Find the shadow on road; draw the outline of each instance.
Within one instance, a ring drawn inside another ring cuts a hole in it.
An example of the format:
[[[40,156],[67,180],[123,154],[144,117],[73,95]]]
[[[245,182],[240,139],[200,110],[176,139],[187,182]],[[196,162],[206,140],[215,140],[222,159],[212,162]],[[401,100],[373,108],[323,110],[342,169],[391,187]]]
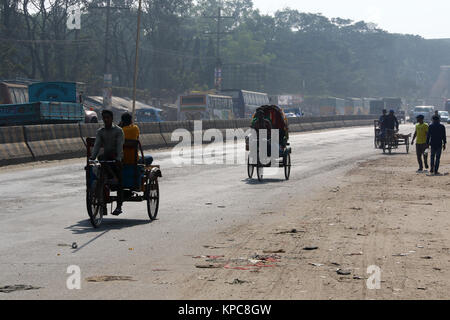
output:
[[[144,219],[140,220],[136,219],[104,218],[104,219],[100,227],[96,229],[91,224],[89,219],[79,221],[75,224],[65,228],[66,229],[72,231],[73,234],[98,233],[100,233],[111,230],[118,230],[135,226],[149,224],[153,222],[148,219]]]
[[[263,179],[261,182],[256,179],[249,179],[241,180],[244,182],[249,185],[260,185],[272,183],[279,183],[287,181],[284,179],[267,178],[263,178]]]

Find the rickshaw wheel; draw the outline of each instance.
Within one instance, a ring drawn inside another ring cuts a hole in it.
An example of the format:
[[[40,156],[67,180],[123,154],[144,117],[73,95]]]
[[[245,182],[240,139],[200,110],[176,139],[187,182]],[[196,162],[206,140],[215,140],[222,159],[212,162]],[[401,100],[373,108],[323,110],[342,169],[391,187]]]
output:
[[[250,157],[248,157],[247,166],[247,171],[249,179],[252,179],[254,171],[254,167],[251,163],[250,165]]]
[[[154,180],[148,180],[147,182],[145,196],[147,204],[147,210],[150,220],[155,220],[157,216],[159,207],[159,187],[158,180],[156,179]]]
[[[257,173],[258,180],[260,183],[263,179],[263,167],[261,165],[257,165],[257,171],[256,169]]]
[[[289,153],[288,153],[285,158],[284,161],[284,171],[286,180],[289,180],[290,176],[291,166],[291,158]]]
[[[100,196],[97,196],[95,191],[95,187],[90,189],[86,192],[86,199],[87,209],[91,224],[92,224],[94,228],[98,228],[101,225],[106,208],[106,206],[102,203],[101,194],[102,194],[100,191]]]

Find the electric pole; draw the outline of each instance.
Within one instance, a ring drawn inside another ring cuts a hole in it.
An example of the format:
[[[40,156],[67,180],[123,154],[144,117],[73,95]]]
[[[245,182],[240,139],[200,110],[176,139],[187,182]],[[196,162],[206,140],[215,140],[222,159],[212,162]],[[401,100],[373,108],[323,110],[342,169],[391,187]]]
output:
[[[222,19],[234,19],[234,16],[222,16],[222,7],[219,7],[217,16],[206,16],[205,18],[217,19],[217,28],[216,32],[212,32],[206,33],[211,35],[215,34],[217,36],[216,43],[216,62],[214,74],[214,81],[215,87],[218,92],[221,90],[222,78],[222,62],[220,52],[221,35],[225,34],[229,34],[230,32],[221,32],[222,26]]]
[[[141,7],[141,0],[139,0],[138,10],[137,23],[136,39],[135,58],[134,76],[133,87],[133,92],[132,113],[132,122],[136,121],[135,120],[135,116],[136,112],[135,113],[136,95],[136,91],[138,72],[138,53],[139,49],[140,31],[140,27]]]
[[[103,85],[103,108],[111,108],[112,92],[112,77],[110,65],[109,51],[110,35],[110,20],[111,10],[129,10],[128,7],[111,6],[111,0],[106,0],[106,6],[90,6],[89,9],[106,9],[106,20],[104,54],[104,65],[103,72],[104,70]]]

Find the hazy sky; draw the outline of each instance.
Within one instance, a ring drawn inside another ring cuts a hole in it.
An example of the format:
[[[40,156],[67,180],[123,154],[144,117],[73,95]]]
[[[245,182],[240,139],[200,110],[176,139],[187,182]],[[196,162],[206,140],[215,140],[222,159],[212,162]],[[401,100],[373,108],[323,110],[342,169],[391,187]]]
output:
[[[262,13],[272,13],[280,9],[288,7],[304,12],[321,13],[328,17],[335,17],[348,18],[356,21],[363,20],[376,23],[381,28],[390,32],[397,33],[404,33],[420,35],[426,38],[450,38],[450,0],[253,0],[255,7],[259,8]]]

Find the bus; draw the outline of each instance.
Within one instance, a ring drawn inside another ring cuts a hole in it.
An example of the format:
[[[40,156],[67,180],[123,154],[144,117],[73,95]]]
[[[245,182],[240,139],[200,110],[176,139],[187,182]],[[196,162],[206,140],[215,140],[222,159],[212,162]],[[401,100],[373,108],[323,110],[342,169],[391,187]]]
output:
[[[211,120],[215,119],[220,120],[229,120],[234,119],[233,106],[233,100],[231,96],[218,95],[212,94],[192,94],[188,95],[183,95],[178,98],[178,120]]]
[[[224,89],[221,93],[229,95],[232,97],[233,105],[233,111],[236,118],[251,118],[259,107],[270,104],[269,97],[267,93],[255,92],[237,89]]]

